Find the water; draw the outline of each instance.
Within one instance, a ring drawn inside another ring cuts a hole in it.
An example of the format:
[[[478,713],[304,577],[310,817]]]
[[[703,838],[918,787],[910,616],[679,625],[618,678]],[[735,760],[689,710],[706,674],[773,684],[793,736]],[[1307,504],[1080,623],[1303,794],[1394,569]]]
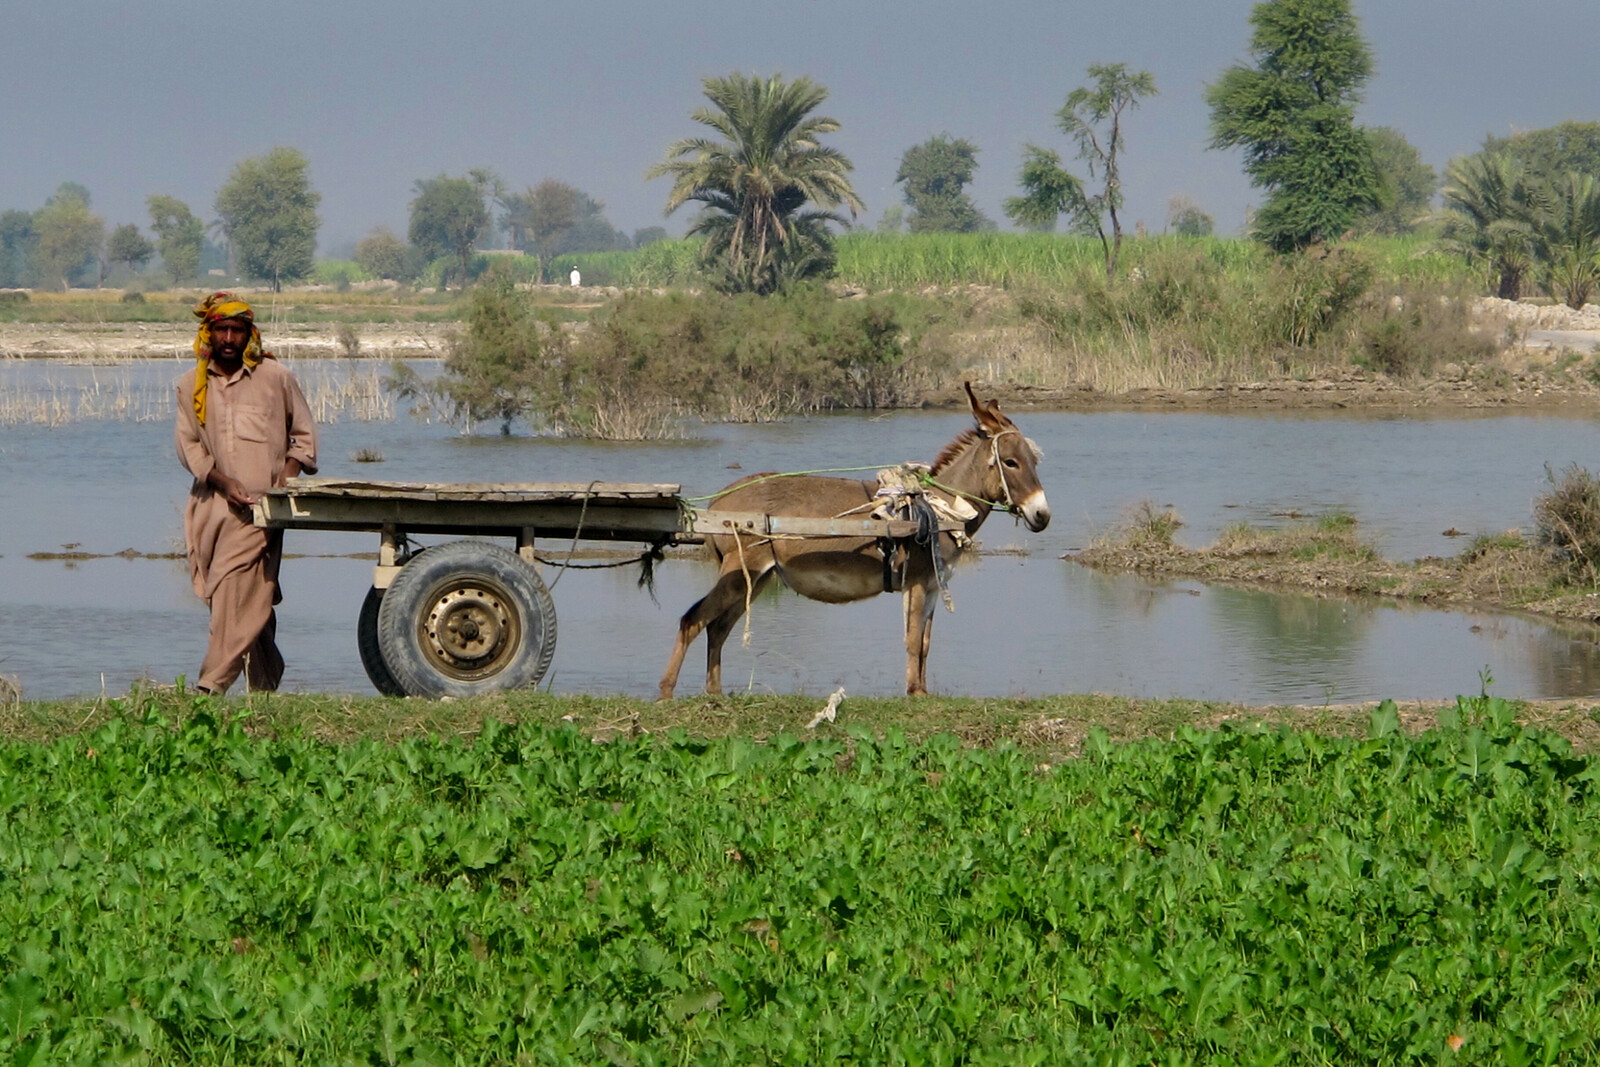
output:
[[[1085,544],[1143,500],[1177,509],[1184,544],[1204,545],[1231,522],[1287,523],[1287,515],[1346,510],[1395,558],[1454,554],[1462,545],[1442,531],[1489,532],[1525,526],[1547,466],[1600,465],[1600,421],[1571,417],[1379,418],[1252,415],[1018,412],[1018,423],[1046,452],[1041,470],[1055,515],[1049,530],[1036,535],[998,515],[981,532],[984,548],[1016,550],[962,565],[952,583],[957,612],[936,615],[929,687],[958,695],[1021,695],[1087,691],[1266,703],[1445,698],[1478,688],[1486,670],[1497,693],[1528,698],[1580,698],[1600,691],[1600,651],[1595,630],[1523,618],[1100,575],[1057,557]],[[197,669],[207,620],[178,561],[109,558],[70,563],[25,558],[70,544],[95,553],[181,551],[181,510],[188,480],[173,456],[167,396],[182,364],[158,362],[106,368],[34,363],[0,363],[0,395],[16,398],[32,390],[66,396],[90,381],[123,398],[134,417],[0,426],[0,673],[18,677],[30,698],[122,691],[139,676],[165,681]],[[958,412],[907,412],[872,418],[853,414],[760,426],[711,426],[695,441],[660,444],[599,444],[516,437],[459,438],[449,427],[413,421],[338,421],[324,427],[323,476],[438,481],[653,481],[681,483],[687,495],[710,493],[743,472],[879,465],[931,457],[970,420]],[[904,685],[898,597],[830,608],[776,590],[755,603],[749,649],[730,638],[723,669],[726,686],[762,691],[893,695]],[[714,571],[702,562],[670,560],[658,569],[657,604],[635,585],[636,570],[553,573],[560,639],[547,685],[555,691],[652,695],[680,614],[707,589]],[[291,690],[371,693],[355,652],[354,623],[372,562],[344,556],[376,549],[375,534],[290,532],[286,565],[279,631]],[[700,688],[704,657],[697,644],[686,663],[680,693]],[[349,372],[345,363],[297,367],[308,382]],[[354,463],[359,449],[382,452],[385,463]]]

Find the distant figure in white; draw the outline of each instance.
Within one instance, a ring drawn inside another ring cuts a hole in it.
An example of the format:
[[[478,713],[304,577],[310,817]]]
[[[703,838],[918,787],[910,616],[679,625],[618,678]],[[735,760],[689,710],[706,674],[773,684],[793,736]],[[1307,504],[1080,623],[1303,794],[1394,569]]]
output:
[[[571,271],[569,276],[570,280],[571,287],[579,287],[581,284],[581,277],[578,269],[575,265]]]

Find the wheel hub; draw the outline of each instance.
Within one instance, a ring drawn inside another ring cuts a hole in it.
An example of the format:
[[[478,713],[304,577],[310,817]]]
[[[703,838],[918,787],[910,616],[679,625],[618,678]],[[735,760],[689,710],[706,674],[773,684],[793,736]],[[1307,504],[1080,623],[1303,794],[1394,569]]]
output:
[[[443,591],[436,599],[422,626],[425,649],[439,665],[453,672],[479,673],[495,667],[497,661],[514,649],[517,625],[513,609],[504,597],[479,585],[461,585]]]

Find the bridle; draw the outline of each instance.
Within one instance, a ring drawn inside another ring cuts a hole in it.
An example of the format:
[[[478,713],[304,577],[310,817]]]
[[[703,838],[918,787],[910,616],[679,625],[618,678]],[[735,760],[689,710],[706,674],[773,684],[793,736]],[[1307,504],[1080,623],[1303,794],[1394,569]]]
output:
[[[1005,467],[999,451],[999,438],[1009,434],[1021,434],[1015,427],[1009,427],[991,435],[983,434],[989,440],[992,463],[1000,479],[1002,501],[990,500],[977,494],[964,491],[948,485],[929,475],[923,475],[924,481],[928,484],[939,488],[955,496],[969,500],[995,510],[1018,514],[1014,498],[1005,474]]]
[[[999,452],[999,439],[1005,435],[1020,433],[1013,426],[990,436],[992,462],[998,474],[1002,487],[1003,505],[997,503],[990,505],[1015,514],[1016,508],[1005,472],[1005,467]]]

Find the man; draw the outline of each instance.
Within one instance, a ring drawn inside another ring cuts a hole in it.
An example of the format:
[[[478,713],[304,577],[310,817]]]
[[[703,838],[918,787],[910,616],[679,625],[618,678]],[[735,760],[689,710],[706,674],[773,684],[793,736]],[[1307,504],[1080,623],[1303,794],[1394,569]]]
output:
[[[263,349],[250,306],[227,292],[217,292],[193,308],[200,322],[194,345],[198,363],[178,381],[175,441],[180,461],[194,477],[184,517],[188,564],[195,591],[211,609],[209,641],[195,688],[205,693],[222,694],[243,671],[252,690],[273,691],[280,682],[285,665],[275,643],[275,604],[281,600],[278,579],[283,533],[254,527],[250,508],[263,490],[316,470],[316,432],[308,406],[292,374]]]
[[[580,287],[581,283],[581,276],[578,268],[574,265],[571,269],[569,277],[571,287]]]

